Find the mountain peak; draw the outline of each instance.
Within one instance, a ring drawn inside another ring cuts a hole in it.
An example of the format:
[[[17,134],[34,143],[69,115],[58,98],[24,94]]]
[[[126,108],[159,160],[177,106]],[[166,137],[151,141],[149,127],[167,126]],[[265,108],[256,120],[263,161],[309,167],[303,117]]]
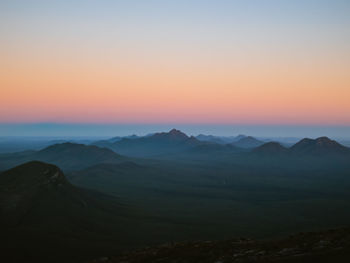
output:
[[[325,136],[321,137],[320,137],[316,139],[316,143],[319,144],[333,144],[337,143],[336,141],[332,140],[329,138]]]
[[[169,134],[174,135],[186,135],[184,133],[179,130],[178,130],[174,128],[170,130],[169,133]]]
[[[348,148],[329,138],[325,136],[314,139],[306,138],[305,138],[301,140],[295,144],[291,147],[291,150],[296,153],[307,153],[318,154],[339,153],[349,153],[350,151]]]
[[[184,140],[190,138],[187,135],[179,130],[175,129],[173,129],[168,132],[163,132],[154,134],[153,137],[162,138],[172,139],[177,140]]]

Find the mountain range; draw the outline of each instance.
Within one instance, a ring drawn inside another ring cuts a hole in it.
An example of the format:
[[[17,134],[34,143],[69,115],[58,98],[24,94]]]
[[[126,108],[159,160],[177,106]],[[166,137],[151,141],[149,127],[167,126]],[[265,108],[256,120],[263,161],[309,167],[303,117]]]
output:
[[[207,153],[229,152],[234,153],[241,152],[243,153],[251,151],[255,153],[265,154],[290,153],[296,155],[319,155],[350,154],[350,149],[327,137],[322,137],[314,139],[303,139],[290,147],[286,147],[277,142],[264,142],[251,136],[240,135],[236,137],[237,141],[227,144],[213,142],[217,139],[201,141],[196,137],[190,137],[178,130],[174,129],[167,133],[157,133],[151,136],[131,140],[129,139],[124,139],[113,144],[110,148],[119,153],[125,155],[143,157],[148,157],[186,152],[197,153]]]
[[[102,145],[122,155],[136,157],[158,157],[164,155],[173,154],[171,155],[187,152],[197,153],[224,152],[247,152],[247,150],[263,153],[276,153],[277,149],[277,144],[281,146],[279,150],[286,152],[292,152],[296,154],[345,154],[349,152],[348,148],[326,137],[322,137],[315,139],[308,139],[306,138],[301,140],[291,147],[286,147],[277,142],[265,142],[251,136],[241,135],[229,137],[221,137],[201,134],[195,137],[189,136],[179,130],[173,129],[171,131],[152,134],[144,137],[139,137],[123,138],[120,140],[112,142],[105,141]],[[265,146],[260,149],[253,150],[261,146]]]
[[[194,137],[189,137],[184,133],[175,129],[170,130],[172,131],[166,132],[156,133],[152,135],[139,138],[132,139],[128,138],[124,138],[121,140],[110,144],[105,146],[114,151],[123,155],[135,157],[149,157],[158,156],[164,154],[169,154],[183,151],[195,146],[203,143]]]
[[[228,158],[232,158],[229,154],[241,154],[242,158],[249,153],[264,155],[268,156],[280,154],[284,155],[288,153],[291,156],[300,156],[307,155],[311,156],[346,155],[350,155],[350,148],[344,146],[335,141],[325,137],[314,139],[305,138],[288,148],[277,142],[264,142],[250,136],[242,136],[234,143],[225,144],[199,140],[195,137],[191,137],[176,129],[172,129],[171,131],[158,133],[143,137],[122,138],[121,140],[104,141],[105,149],[95,145],[88,145],[72,143],[67,143],[55,144],[38,151],[27,151],[15,153],[4,154],[0,154],[0,170],[4,170],[29,161],[36,160],[51,163],[57,165],[66,171],[83,169],[96,164],[105,163],[115,164],[127,161],[131,161],[135,158],[147,158],[164,159],[183,158],[188,159],[195,158],[222,158],[219,156],[224,155]]]

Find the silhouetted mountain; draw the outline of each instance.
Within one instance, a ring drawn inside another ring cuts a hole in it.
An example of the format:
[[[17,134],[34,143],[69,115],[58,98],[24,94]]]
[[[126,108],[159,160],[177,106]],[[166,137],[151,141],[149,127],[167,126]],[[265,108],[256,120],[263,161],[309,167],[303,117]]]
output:
[[[127,221],[122,218],[126,213],[126,209],[115,198],[71,185],[57,166],[36,161],[32,161],[16,167],[0,174],[0,229],[3,239],[6,239],[6,244],[2,241],[3,256],[8,253],[12,261],[5,262],[18,262],[17,258],[24,257],[28,263],[32,257],[48,262],[59,261],[60,257],[69,257],[73,261],[74,255],[83,248],[87,252],[78,256],[88,258],[93,253],[97,256],[97,247],[103,244],[106,248],[111,246],[110,242],[120,243],[121,236],[126,234],[122,225]],[[88,247],[95,247],[95,252],[89,251]]]
[[[184,133],[175,129],[170,130],[172,131],[166,132],[156,133],[152,135],[147,137],[143,137],[136,139],[124,139],[110,145],[109,148],[115,151],[124,155],[143,157],[147,157],[178,152],[188,149],[191,147],[202,144],[202,143],[193,136],[189,137]]]
[[[232,143],[232,145],[242,148],[254,148],[262,145],[265,143],[262,141],[258,140],[255,138],[251,136],[247,136],[240,139],[236,142]]]
[[[254,153],[265,154],[283,154],[288,152],[288,149],[284,147],[280,144],[276,142],[268,142],[254,149],[253,150]]]
[[[0,174],[0,197],[1,218],[2,220],[11,219],[7,222],[13,225],[22,224],[29,212],[30,212],[34,202],[39,202],[38,205],[46,206],[48,200],[58,194],[62,193],[62,197],[68,192],[74,192],[76,189],[68,182],[59,168],[55,166],[36,161],[33,161],[28,163],[21,165]],[[84,201],[74,197],[69,205],[73,206],[77,203],[82,206],[85,206]],[[69,195],[72,197],[76,194],[70,193]],[[67,205],[69,203],[63,202]]]
[[[126,157],[121,156],[109,149],[90,145],[77,144],[71,143],[65,143],[61,144],[56,144],[39,151],[20,154],[21,153],[13,154],[9,154],[0,156],[1,164],[0,169],[6,169],[27,161],[36,160],[51,163],[59,166],[66,170],[72,170],[81,169],[99,163],[117,163],[126,160]]]
[[[265,153],[282,154],[287,152],[296,156],[307,155],[312,156],[323,155],[346,154],[350,154],[350,149],[342,145],[337,142],[326,137],[321,137],[316,139],[312,139],[306,138],[301,140],[290,148],[286,148],[278,143],[276,142],[272,142],[266,143],[259,147],[253,149],[253,152],[258,153]]]
[[[168,132],[155,133],[155,134],[151,136],[154,139],[174,140],[179,141],[183,141],[188,139],[189,137],[184,133],[179,130],[175,129],[173,129]]]
[[[237,135],[235,138],[234,136],[234,141],[238,141],[242,139],[248,137],[246,135],[241,134]]]
[[[340,144],[334,140],[332,140],[327,137],[320,137],[316,139],[314,139],[304,138],[290,148],[290,151],[295,154],[311,154],[315,155],[334,154],[350,154],[350,149]]]
[[[195,137],[201,141],[211,142],[215,143],[224,144],[228,144],[236,142],[248,136],[244,135],[232,136],[221,136],[205,135],[201,134]]]
[[[35,158],[38,160],[55,164],[66,169],[80,169],[94,164],[103,163],[112,163],[119,162],[125,159],[125,158],[106,148],[102,148],[95,146],[85,145],[81,144],[65,143],[63,144],[58,144],[50,146],[40,151],[35,154]]]

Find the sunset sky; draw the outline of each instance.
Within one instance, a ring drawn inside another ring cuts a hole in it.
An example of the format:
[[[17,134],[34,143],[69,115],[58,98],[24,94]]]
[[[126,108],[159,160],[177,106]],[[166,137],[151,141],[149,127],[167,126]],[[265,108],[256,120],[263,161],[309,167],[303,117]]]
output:
[[[55,123],[146,124],[163,123],[233,125],[329,125],[350,126],[350,1],[322,0],[289,1],[285,0],[268,1],[190,0],[159,1],[155,0],[93,1],[34,1],[0,0],[0,123]]]

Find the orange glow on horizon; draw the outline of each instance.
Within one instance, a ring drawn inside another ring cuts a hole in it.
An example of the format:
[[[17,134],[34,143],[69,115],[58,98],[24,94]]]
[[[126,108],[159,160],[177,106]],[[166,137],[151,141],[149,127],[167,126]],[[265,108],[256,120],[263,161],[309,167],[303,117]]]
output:
[[[228,63],[222,67],[212,66],[208,64],[182,65],[178,62],[160,65],[156,63],[141,64],[131,63],[125,67],[117,63],[95,64],[91,62],[86,64],[69,63],[54,57],[50,60],[24,61],[11,59],[2,63],[0,84],[2,88],[0,111],[0,122],[20,121],[29,122],[104,122],[108,123],[119,122],[145,122],[160,123],[165,122],[202,123],[257,123],[296,124],[350,124],[350,79],[345,65],[301,65],[279,61],[272,61],[264,66],[245,63]]]

